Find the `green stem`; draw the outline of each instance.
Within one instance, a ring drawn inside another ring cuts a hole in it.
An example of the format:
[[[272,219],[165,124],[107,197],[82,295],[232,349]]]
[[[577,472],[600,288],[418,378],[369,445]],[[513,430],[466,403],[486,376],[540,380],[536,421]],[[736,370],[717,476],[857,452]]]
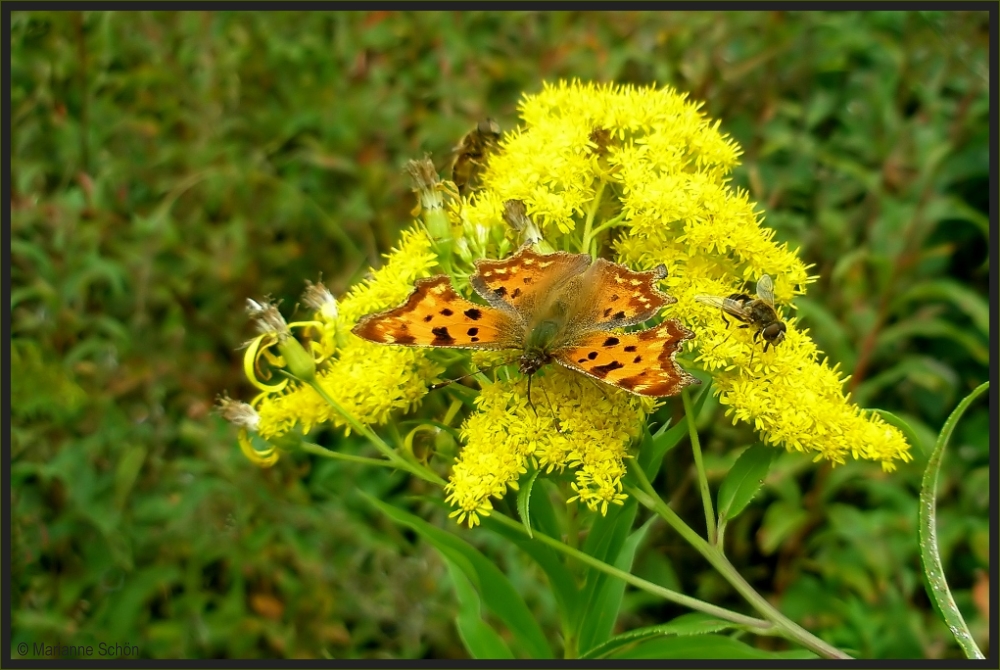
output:
[[[308,453],[323,457],[368,465],[373,465],[383,467],[396,468],[395,464],[386,460],[366,457],[332,451],[314,443],[302,442],[300,446],[302,450]]]
[[[622,580],[638,588],[691,609],[697,610],[740,625],[749,627],[759,634],[772,634],[773,623],[734,612],[668,589],[635,576],[571,547],[540,532],[536,528],[533,532],[533,538],[585,564]],[[495,511],[489,517],[526,535],[527,532],[523,524]]]
[[[447,483],[435,473],[427,469],[410,462],[403,458],[368,427],[361,423],[348,412],[324,390],[317,380],[313,379],[309,384],[321,397],[337,411],[354,430],[363,435],[396,467],[406,471],[426,481],[442,486]]]
[[[702,456],[699,437],[695,423],[695,414],[688,389],[684,389],[682,393],[682,399],[689,432],[704,510],[709,544],[717,546],[716,525],[712,500]]]
[[[606,184],[606,182],[602,179],[595,194],[593,201],[585,222],[582,247],[582,253],[592,253],[590,247],[593,236],[592,230],[593,222],[600,207],[601,201]]]
[[[622,213],[612,219],[606,221],[592,230],[591,237],[595,238],[600,233],[621,223],[625,215]]]
[[[851,657],[810,633],[780,612],[748,583],[717,547],[712,546],[702,538],[681,519],[657,494],[641,469],[637,467],[632,469],[639,479],[642,490],[626,485],[626,492],[634,497],[642,504],[659,515],[676,530],[763,616],[778,627],[786,637],[824,657],[830,658],[847,659]]]

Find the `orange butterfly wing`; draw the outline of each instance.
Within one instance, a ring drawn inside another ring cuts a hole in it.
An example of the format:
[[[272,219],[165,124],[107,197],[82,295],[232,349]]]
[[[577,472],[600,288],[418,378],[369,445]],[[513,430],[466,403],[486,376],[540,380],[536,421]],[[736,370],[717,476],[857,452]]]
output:
[[[569,280],[583,273],[591,262],[590,255],[559,252],[547,254],[538,254],[525,244],[512,256],[502,260],[483,259],[476,262],[477,272],[470,279],[473,288],[492,305],[501,309],[513,309],[523,315],[531,314],[541,306]]]
[[[586,272],[582,278],[585,295],[581,303],[587,307],[577,319],[584,330],[597,328],[608,329],[639,324],[655,316],[664,305],[675,303],[675,299],[656,289],[655,282],[666,277],[666,269],[662,264],[653,270],[641,272],[633,271],[624,266],[599,258]]]
[[[497,309],[467,301],[455,292],[448,276],[441,275],[416,281],[414,290],[403,304],[393,309],[363,317],[352,330],[355,335],[377,343],[417,346],[487,349],[518,349],[522,347],[523,333],[519,323],[514,316]]]
[[[678,394],[684,386],[699,382],[676,364],[673,358],[683,342],[693,337],[693,333],[674,320],[668,320],[657,326],[643,331],[619,334],[597,331],[585,335],[572,346],[553,352],[557,361],[567,367],[639,395],[658,397]]]

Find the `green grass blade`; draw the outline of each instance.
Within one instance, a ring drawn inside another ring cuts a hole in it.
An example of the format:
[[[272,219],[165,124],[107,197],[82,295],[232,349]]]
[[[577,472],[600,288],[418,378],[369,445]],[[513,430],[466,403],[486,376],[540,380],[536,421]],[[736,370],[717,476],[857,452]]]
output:
[[[929,593],[936,604],[950,630],[968,658],[985,658],[974,641],[961,613],[958,608],[947,585],[936,539],[936,492],[938,475],[945,450],[956,425],[966,410],[976,398],[988,389],[990,382],[984,382],[961,401],[945,423],[925,470],[921,487],[918,526],[921,559]]]
[[[456,593],[459,604],[459,611],[455,619],[456,627],[463,642],[472,657],[478,659],[513,659],[514,656],[500,635],[487,624],[482,618],[480,597],[460,566],[446,557],[445,559]]]
[[[591,591],[585,614],[580,626],[579,649],[588,650],[608,640],[612,633],[620,611],[626,583],[618,579],[613,579],[604,573],[600,573],[593,582],[595,588]],[[648,530],[657,517],[651,517],[640,528],[631,533],[619,547],[611,546],[616,555],[613,561],[614,566],[627,572],[631,572],[635,555]],[[597,573],[592,568],[592,574]]]

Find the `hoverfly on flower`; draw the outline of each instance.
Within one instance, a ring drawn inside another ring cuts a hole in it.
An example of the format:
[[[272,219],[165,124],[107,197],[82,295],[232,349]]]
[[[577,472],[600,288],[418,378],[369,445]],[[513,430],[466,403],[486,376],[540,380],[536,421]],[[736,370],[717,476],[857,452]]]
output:
[[[745,293],[735,293],[727,297],[703,295],[695,295],[696,301],[722,309],[722,317],[728,327],[729,321],[725,319],[726,314],[743,323],[739,328],[754,328],[753,341],[763,340],[765,354],[770,346],[776,346],[784,341],[787,328],[785,323],[780,319],[775,308],[773,279],[765,273],[758,279],[755,299]]]

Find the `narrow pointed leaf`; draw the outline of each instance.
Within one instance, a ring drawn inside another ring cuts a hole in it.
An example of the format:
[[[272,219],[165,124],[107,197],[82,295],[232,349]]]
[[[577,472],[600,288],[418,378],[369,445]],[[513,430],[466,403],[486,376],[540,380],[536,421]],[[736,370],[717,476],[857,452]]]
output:
[[[522,522],[528,534],[529,538],[533,537],[530,515],[530,501],[534,483],[539,474],[540,470],[536,469],[530,476],[527,481],[520,485],[520,489],[517,496],[517,509]]]
[[[720,487],[718,495],[718,512],[720,526],[739,515],[761,488],[776,451],[773,447],[758,443],[745,450],[733,465]]]
[[[971,403],[989,387],[989,382],[984,382],[959,403],[944,425],[924,473],[920,496],[918,532],[921,556],[928,591],[956,640],[968,658],[985,658],[976,644],[953,598],[946,581],[936,536],[936,492],[938,475],[945,450],[956,425]]]
[[[457,630],[467,650],[474,659],[514,659],[513,655],[501,636],[484,621],[482,617],[480,597],[462,569],[455,562],[445,558],[459,604],[459,611],[455,619]]]

